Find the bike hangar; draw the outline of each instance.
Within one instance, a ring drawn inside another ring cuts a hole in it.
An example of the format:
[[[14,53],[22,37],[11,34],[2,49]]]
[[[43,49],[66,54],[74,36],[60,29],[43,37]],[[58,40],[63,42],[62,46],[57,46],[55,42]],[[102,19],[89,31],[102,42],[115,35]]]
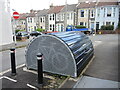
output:
[[[69,32],[65,32],[53,33],[49,34],[41,35],[31,41],[27,47],[26,52],[26,65],[28,69],[38,70],[37,69],[37,59],[36,55],[39,53],[42,53],[43,55],[43,71],[52,73],[62,75],[76,77],[80,74],[89,61],[90,61],[94,54],[94,49],[91,40],[84,34],[80,32],[76,32],[73,31]]]

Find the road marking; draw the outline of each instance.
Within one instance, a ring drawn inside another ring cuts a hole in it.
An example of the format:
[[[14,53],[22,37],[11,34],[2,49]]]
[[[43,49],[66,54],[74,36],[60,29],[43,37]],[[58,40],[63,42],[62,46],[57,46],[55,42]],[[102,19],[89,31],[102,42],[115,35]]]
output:
[[[94,47],[95,47],[101,44],[103,42],[101,41],[94,41],[96,42],[92,42],[94,43]]]
[[[7,69],[9,70],[6,70],[2,72],[0,72],[0,75],[2,75],[10,71],[11,71],[11,69]],[[17,66],[16,69],[20,68],[26,65],[24,64]]]
[[[6,76],[2,76],[5,78],[11,81],[16,82],[18,81],[16,80],[15,80]]]
[[[30,72],[34,74],[37,74],[37,71],[30,70],[25,67],[24,66],[23,71]]]
[[[6,76],[2,76],[1,78],[0,76],[0,79],[3,79],[4,78],[16,83],[18,81],[16,80],[15,80]]]
[[[0,79],[3,79],[5,77],[0,77]]]
[[[39,90],[39,89],[32,85],[28,84],[27,85],[27,86],[33,89]]]

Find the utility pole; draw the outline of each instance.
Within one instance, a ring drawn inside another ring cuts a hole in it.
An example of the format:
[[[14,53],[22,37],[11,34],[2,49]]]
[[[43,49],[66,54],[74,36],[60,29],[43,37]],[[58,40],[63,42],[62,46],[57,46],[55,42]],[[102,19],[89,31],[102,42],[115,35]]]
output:
[[[67,0],[66,0],[65,5],[65,12],[64,25],[64,31],[66,31],[67,23]]]

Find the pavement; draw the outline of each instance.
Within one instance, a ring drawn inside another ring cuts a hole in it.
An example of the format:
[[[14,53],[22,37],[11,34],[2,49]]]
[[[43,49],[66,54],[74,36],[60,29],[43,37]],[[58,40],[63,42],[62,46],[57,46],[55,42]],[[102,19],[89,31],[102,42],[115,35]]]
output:
[[[8,50],[12,48],[18,47],[22,47],[28,45],[28,44],[30,40],[25,40],[27,41],[17,41],[16,45],[15,43],[13,43],[5,45],[1,45],[0,47],[0,51],[3,51]]]
[[[86,71],[87,72],[84,72],[83,76],[79,78],[75,79],[71,79],[71,78],[66,81],[61,87],[62,88],[120,88],[116,86],[118,86],[118,82],[120,82],[119,78],[118,77],[118,51],[119,53],[118,49],[119,45],[118,40],[118,36],[117,34],[109,35],[111,34],[107,35],[107,34],[105,35],[99,35],[93,36],[89,36],[93,43],[95,50],[95,58],[92,63],[91,63]],[[25,62],[23,56],[24,53],[19,53],[18,57],[19,61],[23,60],[22,63],[24,63]],[[22,43],[18,44],[18,46],[23,45],[23,44],[26,45],[29,43],[27,42]],[[12,47],[8,45],[9,46],[3,46],[6,47]],[[24,48],[21,48],[21,50],[24,50]],[[8,55],[8,53],[6,50],[5,53],[6,51]]]

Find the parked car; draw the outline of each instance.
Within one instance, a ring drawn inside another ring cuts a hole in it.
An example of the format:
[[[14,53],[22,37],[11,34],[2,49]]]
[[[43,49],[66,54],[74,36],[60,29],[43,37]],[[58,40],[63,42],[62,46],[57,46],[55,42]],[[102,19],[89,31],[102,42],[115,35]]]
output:
[[[36,36],[37,38],[38,35],[42,35],[42,33],[38,31],[32,31],[30,34],[30,36]]]
[[[16,35],[16,39],[20,39],[25,38],[29,39],[29,33],[25,31],[19,31]]]

